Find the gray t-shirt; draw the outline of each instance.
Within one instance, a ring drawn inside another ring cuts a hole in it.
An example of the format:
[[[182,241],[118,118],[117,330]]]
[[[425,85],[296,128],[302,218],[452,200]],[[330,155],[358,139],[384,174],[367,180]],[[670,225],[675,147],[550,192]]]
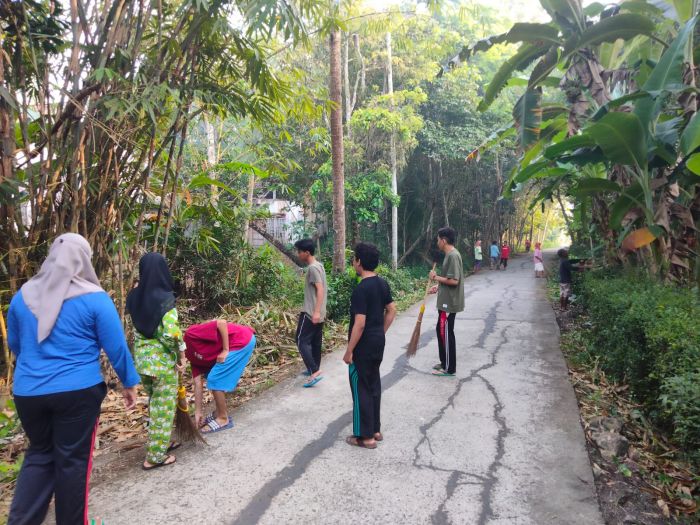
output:
[[[442,267],[441,276],[444,277],[457,280],[458,282],[457,286],[450,286],[440,283],[438,289],[436,309],[452,313],[460,312],[464,310],[464,287],[463,266],[461,256],[457,249],[453,249],[450,253],[446,254]]]
[[[324,321],[326,316],[327,294],[328,290],[326,280],[326,275],[324,267],[320,262],[315,261],[307,267],[306,272],[304,295],[304,300],[303,311],[310,317],[312,316],[316,306],[316,288],[315,283],[320,283],[323,287],[323,298],[320,307],[320,311],[321,321]]]

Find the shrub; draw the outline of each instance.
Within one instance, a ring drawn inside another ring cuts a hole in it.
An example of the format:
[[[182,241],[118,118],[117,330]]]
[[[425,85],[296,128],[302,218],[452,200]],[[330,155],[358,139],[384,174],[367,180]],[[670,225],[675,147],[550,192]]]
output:
[[[691,290],[662,285],[639,276],[628,276],[592,274],[585,277],[582,289],[584,300],[593,325],[589,352],[599,358],[603,370],[614,379],[628,382],[632,395],[643,404],[652,420],[669,431],[673,439],[688,452],[692,460],[700,463],[700,309],[697,298]]]
[[[376,272],[386,280],[392,291],[394,301],[399,302],[403,300],[412,302],[424,291],[423,287],[428,270],[424,268],[400,268],[395,271],[388,266],[380,264]],[[326,267],[328,287],[327,317],[332,320],[347,320],[349,316],[350,299],[353,291],[359,280],[351,266],[344,274],[332,274],[330,267]],[[420,276],[418,281],[416,275]]]

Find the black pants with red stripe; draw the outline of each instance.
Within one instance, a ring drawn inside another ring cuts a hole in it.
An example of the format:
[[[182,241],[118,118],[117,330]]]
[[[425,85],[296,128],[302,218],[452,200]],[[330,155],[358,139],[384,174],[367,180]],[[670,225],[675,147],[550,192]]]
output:
[[[454,326],[456,313],[449,313],[444,311],[438,310],[438,319],[436,327],[439,351],[439,356],[442,369],[453,375],[456,371],[456,345],[454,331]]]
[[[55,512],[57,525],[72,525],[87,524],[87,505],[90,472],[92,465],[92,452],[101,404],[106,394],[106,387],[103,382],[89,388],[53,394],[32,396],[15,396],[15,403],[20,420],[29,440],[29,444],[19,475],[9,515],[8,525],[40,525],[46,516],[51,498],[55,493]]]

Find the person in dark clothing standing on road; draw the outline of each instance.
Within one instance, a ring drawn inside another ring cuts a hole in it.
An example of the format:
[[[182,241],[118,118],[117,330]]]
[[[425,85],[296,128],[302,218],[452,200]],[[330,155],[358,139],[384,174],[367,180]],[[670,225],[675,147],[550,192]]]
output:
[[[438,323],[436,327],[438,342],[440,362],[433,367],[433,374],[437,376],[454,376],[456,369],[456,344],[454,332],[455,314],[464,310],[464,285],[463,266],[460,253],[455,247],[456,232],[452,228],[444,227],[439,230],[437,243],[438,247],[445,255],[440,277],[434,271],[430,271],[430,279],[439,283],[429,291],[437,294]]]
[[[296,334],[297,346],[307,369],[304,373],[309,376],[309,380],[302,385],[307,388],[312,387],[323,379],[321,372],[322,336],[327,304],[327,286],[325,270],[322,264],[314,258],[315,245],[312,239],[303,239],[294,243],[298,256],[302,263],[307,266],[304,293],[304,302],[302,311],[299,316]]]
[[[351,391],[353,399],[353,435],[347,437],[346,442],[351,445],[375,450],[378,441],[382,441],[380,421],[381,387],[380,370],[385,344],[385,335],[396,315],[396,309],[388,283],[374,272],[379,263],[379,253],[377,247],[368,243],[360,243],[355,247],[352,265],[361,281],[352,293],[348,347],[343,359],[349,366],[349,375]]]

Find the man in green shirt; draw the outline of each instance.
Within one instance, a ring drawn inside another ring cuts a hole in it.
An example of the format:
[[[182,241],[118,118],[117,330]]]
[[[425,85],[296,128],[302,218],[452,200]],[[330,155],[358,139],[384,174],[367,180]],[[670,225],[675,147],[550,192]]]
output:
[[[431,293],[437,293],[438,322],[436,328],[438,340],[440,363],[434,366],[433,374],[437,376],[454,376],[456,369],[456,345],[454,331],[455,314],[464,310],[464,280],[462,259],[460,253],[455,247],[456,233],[454,229],[445,226],[438,231],[437,246],[445,255],[440,277],[434,271],[430,271],[430,279],[439,283],[431,289]]]

